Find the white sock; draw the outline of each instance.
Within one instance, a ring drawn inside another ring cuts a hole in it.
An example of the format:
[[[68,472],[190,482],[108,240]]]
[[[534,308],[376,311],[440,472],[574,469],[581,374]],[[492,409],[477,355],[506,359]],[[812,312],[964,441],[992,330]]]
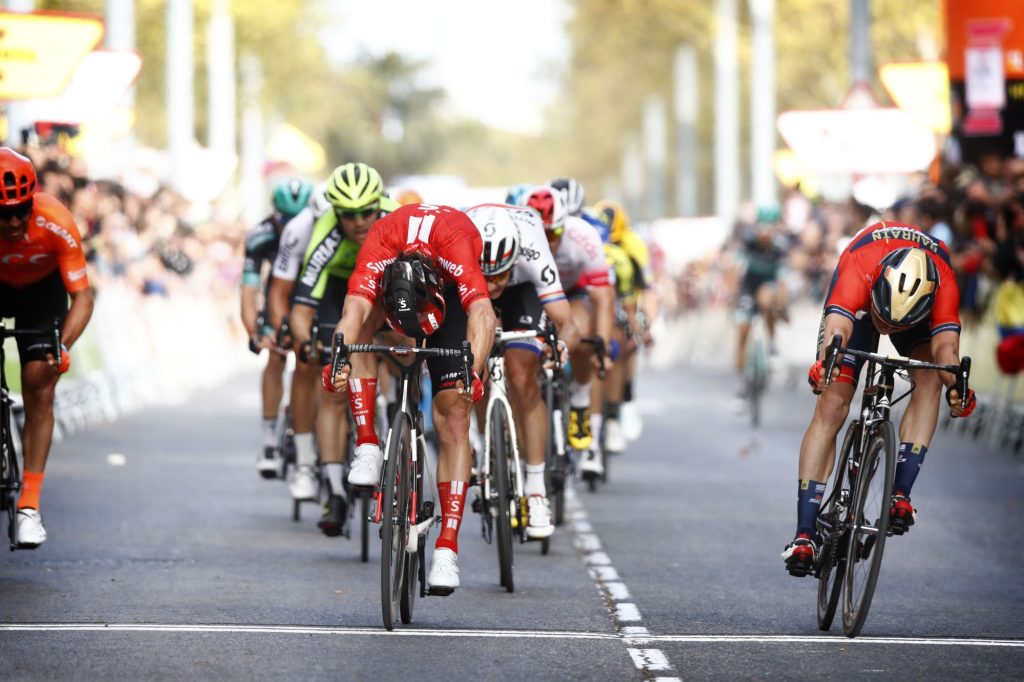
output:
[[[324,475],[329,483],[332,495],[344,496],[343,477],[343,463],[326,463],[323,465]]]
[[[315,466],[317,460],[317,456],[314,448],[312,431],[307,433],[296,433],[294,436],[294,441],[296,453],[296,466]]]
[[[591,381],[584,384],[577,383],[575,380],[571,382],[570,393],[570,406],[573,408],[588,408],[590,405],[590,389]]]
[[[592,414],[590,418],[591,428],[591,433],[595,449],[601,442],[601,431],[603,423],[603,416],[600,414]]]
[[[544,480],[545,466],[544,462],[536,465],[526,464],[525,467],[526,475],[524,487],[524,493],[528,496],[536,494],[546,496],[545,479]]]
[[[271,418],[263,418],[262,423],[263,443],[265,447],[276,447],[278,442],[277,431],[276,432],[277,420],[276,416]]]

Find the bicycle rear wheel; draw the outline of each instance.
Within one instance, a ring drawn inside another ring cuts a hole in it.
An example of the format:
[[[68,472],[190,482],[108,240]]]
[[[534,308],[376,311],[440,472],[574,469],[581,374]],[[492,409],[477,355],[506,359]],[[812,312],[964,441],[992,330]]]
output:
[[[868,614],[880,568],[887,531],[895,466],[896,446],[894,429],[889,421],[881,421],[873,427],[864,457],[859,464],[855,479],[850,528],[847,544],[847,563],[844,581],[843,619],[844,633],[851,638],[859,634]]]
[[[410,449],[410,434],[407,416],[399,412],[394,419],[387,449],[387,456],[381,494],[382,513],[381,518],[381,537],[382,541],[381,562],[381,600],[383,621],[386,628],[392,631],[398,617],[402,592],[404,572],[406,565],[406,544],[409,532],[409,515],[410,477],[407,472]]]
[[[369,488],[358,489],[360,515],[361,543],[361,549],[360,556],[361,562],[368,563],[369,555],[369,543],[370,521],[369,517],[370,503],[372,492]]]
[[[833,482],[817,521],[818,533],[823,542],[817,570],[818,584],[817,607],[818,628],[827,632],[831,627],[840,598],[846,566],[846,545],[845,525],[847,520],[850,495],[847,468],[850,454],[857,440],[859,422],[853,421],[847,428],[833,476]]]
[[[494,487],[492,492],[493,502],[496,508],[497,541],[499,562],[500,583],[509,593],[514,592],[511,506],[514,496],[510,489],[509,463],[510,443],[510,421],[503,405],[497,401],[491,414],[490,433],[489,463]]]

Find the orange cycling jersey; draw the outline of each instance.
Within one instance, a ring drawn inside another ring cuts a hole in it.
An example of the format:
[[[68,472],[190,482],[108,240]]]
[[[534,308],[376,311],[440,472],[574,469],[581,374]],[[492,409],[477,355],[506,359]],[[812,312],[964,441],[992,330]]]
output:
[[[0,238],[0,283],[19,288],[36,283],[59,269],[66,291],[70,293],[82,290],[89,286],[80,234],[71,214],[54,196],[38,191],[33,198],[33,207],[24,239],[14,243]]]

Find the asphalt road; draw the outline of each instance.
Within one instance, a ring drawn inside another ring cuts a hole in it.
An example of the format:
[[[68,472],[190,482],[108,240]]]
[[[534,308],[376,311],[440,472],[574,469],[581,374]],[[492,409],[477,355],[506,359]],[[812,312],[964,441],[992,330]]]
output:
[[[787,679],[824,677],[898,679],[1020,679],[1024,664],[1024,515],[1024,466],[1020,458],[939,432],[914,491],[919,521],[910,534],[889,541],[875,600],[860,639],[816,629],[814,580],[789,577],[779,556],[795,525],[796,451],[813,403],[808,393],[774,389],[765,412],[765,426],[755,434],[732,409],[732,378],[710,370],[679,369],[643,375],[638,400],[645,417],[644,435],[612,463],[611,482],[594,494],[577,485],[570,524],[558,530],[548,557],[534,543],[516,547],[515,594],[499,588],[496,550],[480,538],[478,517],[467,512],[460,540],[461,587],[452,597],[418,600],[413,624],[387,634],[381,624],[376,546],[367,565],[358,560],[358,530],[352,539],[323,537],[314,525],[318,510],[306,504],[302,521],[294,524],[285,485],[260,479],[254,468],[259,445],[257,378],[244,375],[179,405],[152,409],[74,435],[53,448],[42,500],[50,540],[36,551],[0,552],[0,678],[51,680],[229,679],[484,680]]]

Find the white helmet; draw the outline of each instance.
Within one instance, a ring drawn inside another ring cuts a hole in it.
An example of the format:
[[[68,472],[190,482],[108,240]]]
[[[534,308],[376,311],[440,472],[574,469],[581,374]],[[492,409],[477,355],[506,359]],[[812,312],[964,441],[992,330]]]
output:
[[[483,247],[480,259],[481,270],[485,276],[493,276],[506,272],[514,265],[520,250],[520,230],[506,208],[498,205],[482,205],[468,209],[467,213],[481,234],[483,242]]]
[[[569,215],[578,216],[582,213],[584,202],[584,192],[582,186],[575,179],[566,177],[559,177],[551,180],[548,185],[561,192]]]
[[[314,219],[318,219],[332,207],[326,195],[327,186],[327,182],[325,181],[316,186],[309,201],[309,206],[313,209]]]

